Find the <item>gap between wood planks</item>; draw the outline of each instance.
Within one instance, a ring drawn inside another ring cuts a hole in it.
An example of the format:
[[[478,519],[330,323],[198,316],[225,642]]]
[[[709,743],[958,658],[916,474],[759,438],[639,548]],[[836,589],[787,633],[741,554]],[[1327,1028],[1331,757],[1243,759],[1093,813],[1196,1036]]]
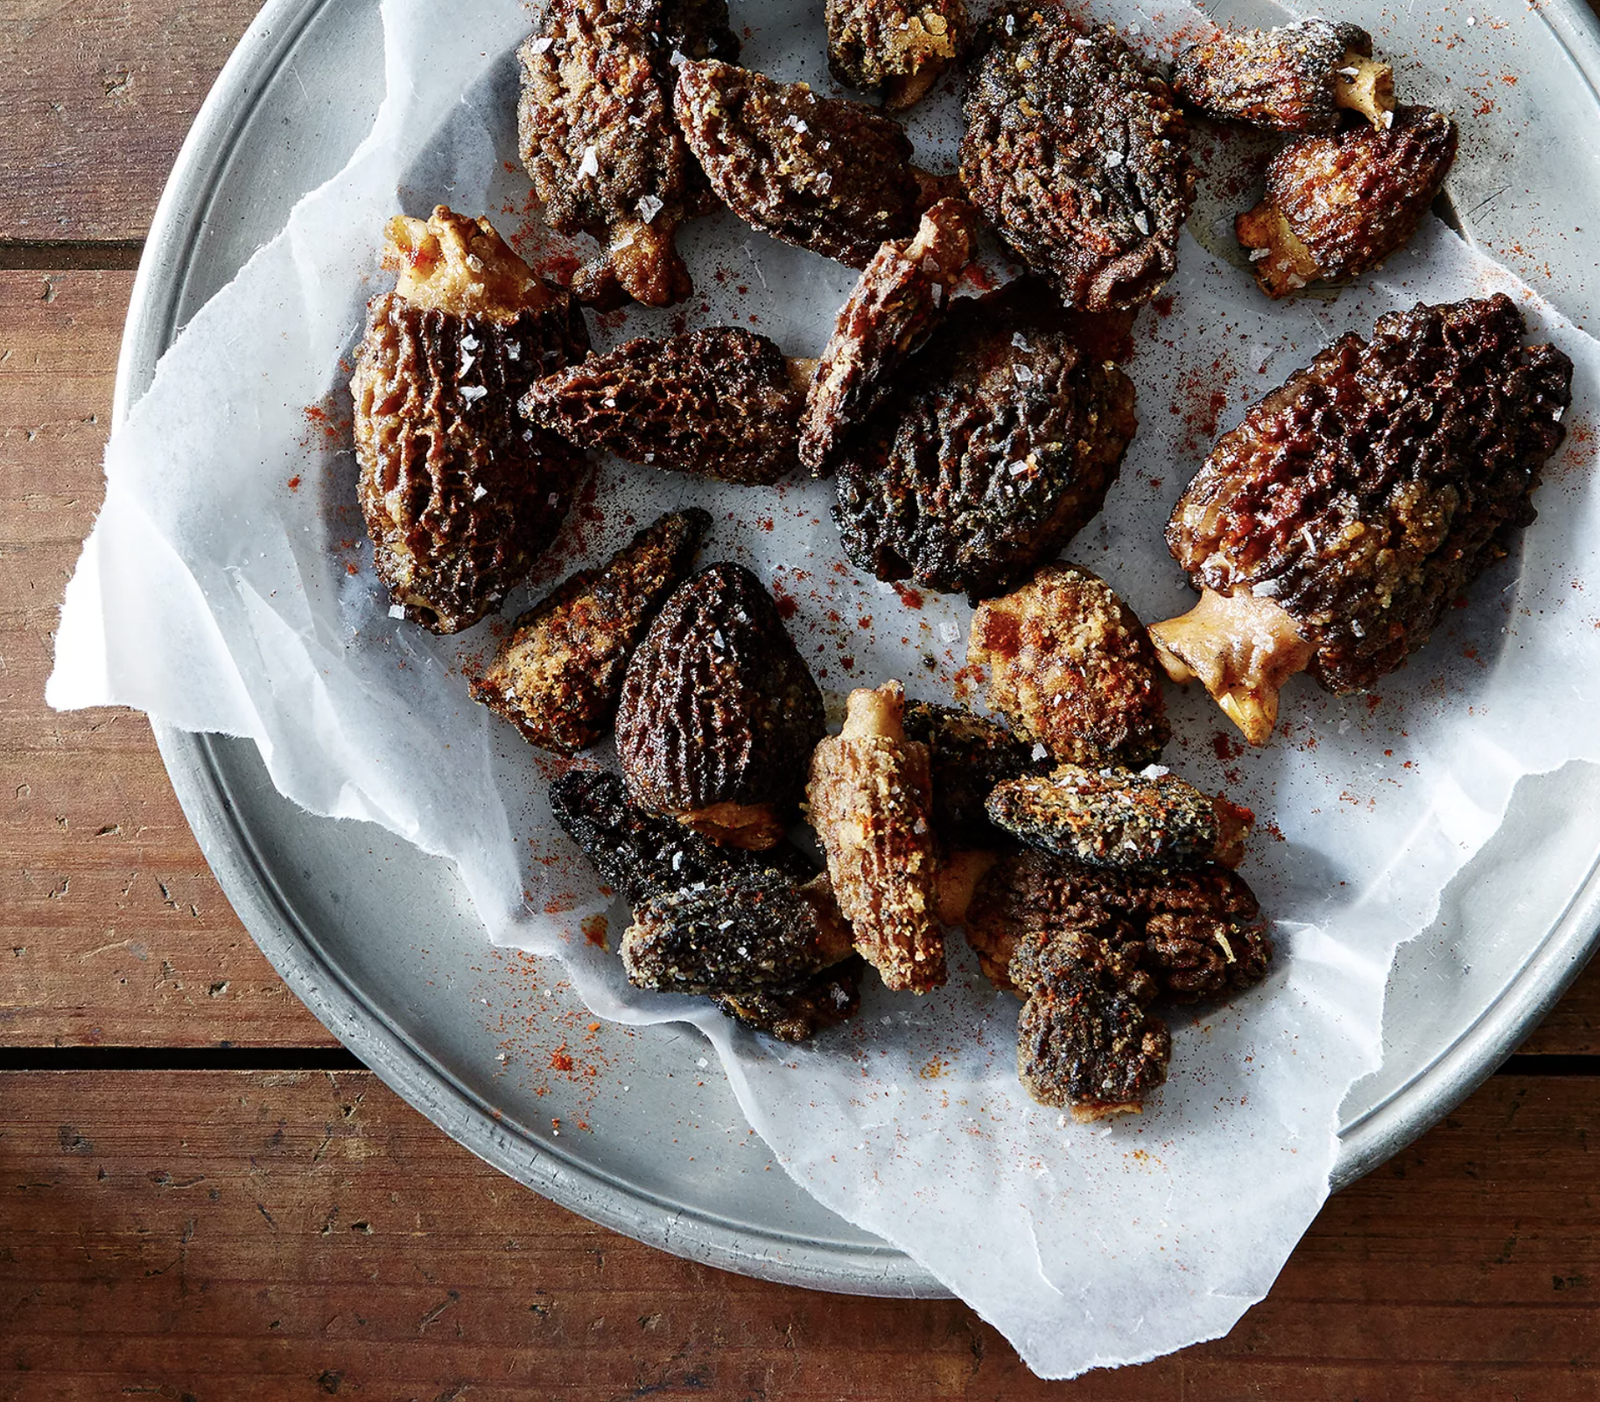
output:
[[[350,1050],[340,1047],[106,1047],[100,1046],[56,1047],[0,1046],[0,1071],[360,1071],[368,1069]],[[1600,1076],[1600,1054],[1514,1054],[1505,1059],[1493,1074],[1525,1078],[1546,1077]]]
[[[137,269],[144,249],[144,240],[110,241],[15,242],[0,240],[0,271],[34,271],[57,272],[84,271],[131,271]]]

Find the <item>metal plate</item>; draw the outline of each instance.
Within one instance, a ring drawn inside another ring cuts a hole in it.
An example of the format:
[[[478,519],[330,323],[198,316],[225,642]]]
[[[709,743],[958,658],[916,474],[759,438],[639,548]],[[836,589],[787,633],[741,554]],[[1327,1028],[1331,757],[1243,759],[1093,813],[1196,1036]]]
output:
[[[943,1289],[908,1258],[824,1210],[788,1180],[750,1133],[697,1033],[668,1025],[634,1031],[591,1023],[551,967],[492,951],[450,868],[374,827],[310,817],[273,790],[252,744],[156,728],[161,752],[197,839],[242,921],[291,988],[382,1079],[454,1138],[504,1172],[591,1219],[678,1254],[768,1279],[865,1294],[938,1295]],[[1593,950],[1600,926],[1600,768],[1572,765],[1521,785],[1502,831],[1446,891],[1438,923],[1401,951],[1389,983],[1383,1070],[1354,1087],[1345,1105],[1336,1185],[1351,1182],[1422,1132],[1486,1077],[1558,998]],[[273,0],[250,28],[198,117],[159,206],[132,300],[118,377],[115,421],[150,384],[156,361],[184,323],[285,221],[297,198],[337,172],[370,125],[382,93],[382,36],[376,0]],[[1480,23],[1489,46],[1512,53],[1519,78],[1505,126],[1518,144],[1519,191],[1483,183],[1507,168],[1483,152],[1452,180],[1460,225],[1590,329],[1600,323],[1600,279],[1585,289],[1594,259],[1576,242],[1529,248],[1530,210],[1550,229],[1600,228],[1600,156],[1578,143],[1600,120],[1600,27],[1582,4],[1558,1]],[[1388,14],[1381,42],[1390,52],[1426,54],[1436,23],[1467,24],[1467,17],[1435,12]]]

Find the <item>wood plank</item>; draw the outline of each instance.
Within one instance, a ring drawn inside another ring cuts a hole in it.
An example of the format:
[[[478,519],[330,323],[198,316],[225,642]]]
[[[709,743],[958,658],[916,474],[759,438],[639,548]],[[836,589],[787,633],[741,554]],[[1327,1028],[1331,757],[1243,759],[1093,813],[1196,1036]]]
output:
[[[1225,1339],[1146,1366],[1049,1386],[1030,1377],[1001,1337],[958,1302],[863,1301],[779,1287],[684,1262],[596,1228],[512,1184],[435,1131],[369,1075],[7,1073],[0,1088],[0,1398],[63,1402],[144,1391],[171,1398],[470,1397],[475,1402],[540,1395],[580,1402],[649,1395],[763,1399],[1033,1397],[1177,1399],[1404,1397],[1408,1399],[1592,1398],[1600,1388],[1600,1148],[1586,1142],[1600,1108],[1600,1078],[1499,1078],[1398,1160],[1328,1204],[1267,1299]]]
[[[100,461],[108,425],[116,355],[133,275],[124,272],[0,273],[0,437],[6,469],[0,488],[0,921],[0,1045],[329,1045],[334,1040],[287,990],[252,944],[205,865],[171,790],[145,718],[119,709],[57,715],[42,700],[62,593],[104,491]]]
[[[0,166],[0,241],[65,242],[142,240],[179,147],[216,76],[260,6],[259,0],[86,0],[9,0],[0,10],[0,131],[6,132],[7,154]]]

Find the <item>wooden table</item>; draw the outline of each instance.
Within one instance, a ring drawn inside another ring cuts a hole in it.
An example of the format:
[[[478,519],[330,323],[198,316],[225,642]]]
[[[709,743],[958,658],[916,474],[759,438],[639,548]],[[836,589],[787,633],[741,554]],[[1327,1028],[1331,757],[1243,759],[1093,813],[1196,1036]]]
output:
[[[712,1397],[719,1398],[1221,1398],[1592,1399],[1600,1395],[1600,1132],[1600,967],[1590,971],[1513,1059],[1439,1128],[1326,1207],[1270,1294],[1227,1338],[1139,1368],[1050,1385],[1032,1378],[1003,1340],[962,1304],[856,1300],[767,1285],[683,1262],[586,1223],[504,1179],[433,1129],[346,1054],[273,975],[223,898],[191,837],[142,716],[116,711],[54,715],[41,700],[61,593],[102,495],[101,466],[119,337],[142,239],[172,158],[213,78],[255,11],[255,0],[4,0],[0,15],[0,464],[0,926],[0,1399],[99,1399],[143,1395],[197,1402],[337,1396],[428,1399]]]

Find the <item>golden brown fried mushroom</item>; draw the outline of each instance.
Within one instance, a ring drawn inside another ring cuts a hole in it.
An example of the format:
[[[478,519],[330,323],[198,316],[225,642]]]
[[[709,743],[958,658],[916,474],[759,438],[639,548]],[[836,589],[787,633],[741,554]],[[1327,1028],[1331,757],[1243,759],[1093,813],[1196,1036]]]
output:
[[[886,110],[896,112],[910,108],[930,89],[944,70],[960,58],[971,37],[971,26],[964,0],[826,0],[825,11],[830,69],[841,82],[865,90],[881,92]]]
[[[527,420],[587,449],[611,453],[633,463],[748,485],[771,485],[797,466],[798,421],[804,400],[804,378],[771,339],[737,326],[715,326],[660,340],[639,337],[536,383],[520,403]]]
[[[1268,30],[1232,30],[1211,41],[1187,47],[1180,53],[1173,78],[1174,91],[1185,101],[1213,117],[1237,119],[1280,132],[1331,133],[1345,110],[1356,111],[1380,128],[1394,105],[1392,68],[1374,60],[1371,36],[1355,25],[1315,18]]]
[[[685,299],[693,287],[674,242],[677,227],[706,201],[704,179],[685,146],[672,114],[673,56],[738,58],[739,43],[729,28],[725,0],[670,3],[666,0],[550,0],[519,56],[523,74],[518,114],[520,153],[550,226],[563,234],[589,233],[605,246],[600,258],[581,271],[573,286],[583,300],[609,305],[620,295],[661,307]]]
[[[351,382],[360,505],[374,546],[374,568],[407,618],[441,634],[472,626],[521,580],[553,540],[585,468],[581,453],[553,435],[528,429],[515,415],[514,402],[534,380],[585,354],[589,339],[580,313],[564,290],[541,281],[484,220],[470,220],[440,205],[426,221],[397,217],[387,228],[384,264],[400,273],[396,290],[372,299]]]
[[[802,462],[819,474],[827,471],[833,451],[888,392],[894,373],[925,344],[946,313],[960,278],[975,252],[978,229],[977,213],[965,201],[946,198],[925,211],[914,238],[885,242],[868,265],[837,318],[835,327],[811,378],[801,428],[799,451]]]
[[[1148,637],[1136,616],[1101,579],[1077,565],[1051,565],[1040,569],[1028,583],[1001,598],[987,601],[975,613],[968,648],[968,663],[988,670],[987,705],[1007,718],[1017,735],[1043,744],[1057,762],[1099,766],[1113,764],[1136,768],[1156,761],[1170,736],[1159,668]]]
[[[1509,297],[1495,296],[1389,314],[1378,321],[1370,342],[1348,334],[1248,411],[1239,426],[1221,438],[1181,497],[1166,530],[1170,551],[1202,596],[1194,611],[1151,628],[1163,662],[1176,681],[1198,677],[1253,744],[1266,743],[1276,717],[1279,689],[1288,676],[1305,668],[1335,695],[1367,689],[1423,644],[1446,608],[1505,551],[1512,532],[1535,519],[1530,499],[1546,461],[1564,439],[1560,418],[1570,401],[1572,362],[1555,347],[1522,345],[1525,322]]]
[[[1060,10],[1020,7],[1006,11],[988,25],[988,45],[966,98],[967,130],[960,149],[960,176],[968,196],[1030,269],[1050,279],[1067,305],[1098,313],[1138,307],[1156,296],[1175,270],[1179,232],[1193,200],[1195,183],[1187,124],[1166,84],[1139,60],[1110,25],[1086,32]]]
[[[936,917],[935,882],[937,859],[932,825],[928,752],[925,745],[906,739],[902,723],[904,694],[898,681],[876,689],[852,691],[842,734],[822,741],[813,755],[806,799],[808,816],[826,853],[836,896],[852,927],[857,950],[878,969],[889,989],[924,992],[946,981],[943,936]]]
[[[674,97],[677,118],[716,195],[745,222],[780,239],[858,268],[867,266],[883,241],[913,236],[921,210],[944,194],[911,166],[912,146],[899,125],[865,104],[816,96],[806,84],[781,84],[761,74],[710,59],[681,64]]]
[[[1254,274],[1263,291],[1275,299],[1314,282],[1354,278],[1378,265],[1412,236],[1440,190],[1457,151],[1456,125],[1439,113],[1416,107],[1401,107],[1392,114],[1392,125],[1361,128],[1291,141],[1270,163],[1264,200],[1234,221],[1239,243],[1250,252]]]

